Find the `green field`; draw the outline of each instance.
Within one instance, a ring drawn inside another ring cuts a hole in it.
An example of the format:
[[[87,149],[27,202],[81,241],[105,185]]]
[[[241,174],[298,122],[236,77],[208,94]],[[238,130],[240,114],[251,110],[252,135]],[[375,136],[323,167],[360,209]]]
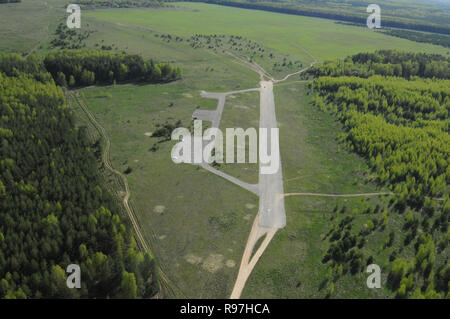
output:
[[[40,43],[44,42],[48,36],[51,12],[51,8],[47,2],[42,0],[26,1],[20,3],[2,4],[0,10],[0,52],[29,52],[36,49]]]
[[[425,44],[420,44],[407,40],[387,36],[373,32],[366,28],[337,24],[330,20],[241,9],[198,3],[175,3],[175,5],[186,9],[180,10],[167,9],[153,10],[108,10],[96,11],[86,14],[100,19],[117,23],[146,27],[153,30],[186,37],[195,34],[218,34],[239,35],[247,37],[270,48],[308,60],[309,56],[302,51],[301,47],[305,48],[320,60],[342,58],[355,53],[373,50],[394,48],[415,51],[433,52],[445,54],[449,51],[442,47]]]

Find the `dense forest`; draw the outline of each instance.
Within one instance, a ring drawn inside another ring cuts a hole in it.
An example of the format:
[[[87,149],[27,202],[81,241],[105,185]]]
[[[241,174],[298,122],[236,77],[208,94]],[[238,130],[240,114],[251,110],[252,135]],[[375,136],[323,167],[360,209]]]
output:
[[[3,3],[18,3],[22,1],[20,0],[0,0],[0,4]]]
[[[43,63],[43,60],[35,55],[31,54],[25,57],[14,53],[10,54],[0,54],[0,72],[2,72],[8,76],[18,76],[25,73],[26,74],[41,82],[52,82],[52,76],[47,71]]]
[[[390,188],[396,195],[391,199],[389,208],[377,209],[381,216],[367,222],[368,228],[356,234],[350,233],[353,226],[350,219],[344,220],[330,232],[331,246],[323,261],[334,263],[335,267],[332,273],[342,273],[342,266],[348,267],[353,274],[359,272],[364,258],[360,249],[365,245],[365,238],[378,227],[382,229],[389,227],[389,213],[405,214],[402,230],[407,233],[402,248],[414,244],[415,257],[411,260],[398,256],[399,252],[392,252],[388,282],[397,297],[421,297],[438,298],[448,295],[450,276],[450,265],[445,257],[450,236],[448,225],[450,214],[449,186],[450,182],[450,146],[449,123],[450,100],[449,59],[440,56],[389,51],[358,54],[341,61],[331,61],[315,67],[311,73],[319,77],[309,84],[313,94],[312,101],[318,108],[332,113],[342,122],[345,133],[341,138],[348,148],[365,158],[375,174],[377,183]],[[393,229],[386,241],[391,248],[395,235]]]
[[[348,132],[346,139],[354,150],[361,155],[366,157],[379,174],[379,183],[389,182],[393,189],[404,194],[409,203],[422,208],[425,196],[440,197],[447,193],[450,182],[450,169],[448,162],[450,155],[449,115],[450,107],[450,68],[448,59],[434,55],[402,53],[394,51],[380,51],[375,53],[365,54],[358,54],[344,61],[328,62],[314,68],[310,73],[321,76],[311,83],[311,88],[317,93],[314,98],[314,103],[322,108],[327,108],[336,113],[338,117],[344,124]]]
[[[57,84],[66,87],[71,87],[84,86],[96,84],[107,84],[129,82],[135,82],[158,83],[174,81],[182,77],[182,69],[165,63],[155,63],[151,60],[146,60],[137,55],[121,54],[97,51],[67,50],[51,52],[43,59],[34,55],[29,55],[25,58],[17,54],[0,54],[0,71],[9,76],[13,76],[22,73],[26,73],[41,81],[47,81],[53,78]]]
[[[426,78],[450,79],[450,60],[444,56],[419,53],[400,52],[391,50],[383,50],[376,53],[361,53],[345,59],[344,60],[330,61],[318,65],[309,72],[316,76],[355,76],[365,78],[375,75],[402,77],[406,79],[416,76]]]
[[[282,13],[315,17],[358,23],[366,25],[366,20],[368,16],[366,12],[367,7],[373,1],[361,0],[348,1],[330,0],[319,0],[315,1],[305,0],[212,0],[201,0],[203,2],[248,9],[254,9]],[[434,3],[423,4],[390,0],[378,0],[377,4],[380,5],[382,12],[382,26],[389,27],[447,34],[450,34],[450,7],[448,4],[443,9],[444,4],[440,4],[441,8]]]
[[[143,60],[133,56],[97,55],[91,52],[85,54],[64,52],[68,55],[64,58],[61,53],[48,55],[44,61],[32,55],[25,58],[14,54],[0,56],[0,285],[0,298],[122,298],[151,297],[159,291],[154,258],[150,252],[140,252],[137,248],[128,219],[122,215],[106,188],[98,166],[99,143],[90,144],[85,128],[76,128],[72,112],[66,104],[63,89],[55,85],[52,75],[46,73],[45,64],[54,67],[53,71],[56,79],[60,80],[59,72],[66,71],[68,76],[78,78],[78,73],[87,70],[100,79],[117,65],[126,67],[128,71],[120,74],[119,80],[140,80],[151,73]],[[81,289],[69,289],[66,285],[66,267],[70,264],[78,264],[81,268]],[[142,66],[145,70],[138,71],[135,66]]]
[[[155,63],[151,60],[148,61],[137,55],[121,54],[97,51],[69,50],[64,50],[49,53],[45,58],[44,63],[45,67],[53,76],[58,84],[64,86],[82,86],[102,83],[139,82],[157,83],[164,82],[169,82],[181,78],[182,74],[181,69],[164,63]]]

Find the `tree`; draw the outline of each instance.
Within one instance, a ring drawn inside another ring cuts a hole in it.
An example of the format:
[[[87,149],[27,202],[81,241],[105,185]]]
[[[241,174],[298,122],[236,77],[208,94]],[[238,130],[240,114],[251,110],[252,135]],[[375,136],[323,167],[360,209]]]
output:
[[[394,287],[398,286],[398,285],[405,274],[406,274],[408,270],[408,265],[407,263],[404,259],[398,258],[394,260],[394,261],[391,268],[390,277],[392,283]]]
[[[125,271],[124,270],[122,274],[121,287],[121,293],[123,298],[132,299],[136,298],[137,294],[137,288],[135,276],[133,273],[129,273]]]
[[[64,87],[68,86],[67,85],[65,74],[61,72],[58,72],[57,74],[56,83],[61,86]]]
[[[50,289],[50,296],[54,298],[72,298],[74,290],[68,288],[66,282],[67,277],[65,271],[58,265],[56,265],[51,268],[50,283],[49,281]]]
[[[94,84],[95,80],[95,74],[91,71],[89,71],[85,69],[82,72],[80,79],[81,84],[84,85],[90,85]]]
[[[72,75],[70,75],[69,81],[69,85],[70,87],[74,87],[76,84],[75,77]]]

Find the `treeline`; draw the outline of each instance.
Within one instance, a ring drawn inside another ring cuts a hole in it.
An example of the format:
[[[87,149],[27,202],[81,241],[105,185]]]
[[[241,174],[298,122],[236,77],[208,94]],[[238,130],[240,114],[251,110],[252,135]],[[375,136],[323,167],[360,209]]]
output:
[[[0,4],[3,3],[19,3],[22,1],[20,0],[0,0]]]
[[[393,50],[382,50],[374,53],[360,53],[342,60],[330,61],[318,65],[309,71],[309,73],[318,76],[356,76],[366,78],[375,75],[402,77],[408,79],[415,76],[429,78],[450,79],[450,59],[446,57],[434,54],[404,52]]]
[[[52,77],[46,70],[42,60],[35,55],[31,54],[26,57],[20,55],[15,53],[10,53],[8,54],[0,54],[0,72],[2,72],[8,76],[18,76],[21,74],[26,74],[41,82],[47,82],[52,81]]]
[[[356,23],[365,25],[367,17],[366,8],[369,2],[363,6],[359,3],[355,6],[344,5],[339,1],[323,1],[311,3],[311,1],[301,1],[301,0],[285,2],[264,0],[260,1],[244,0],[202,0],[201,2],[248,9],[254,9],[272,12],[323,18]],[[445,21],[448,16],[441,16],[439,10],[430,9],[426,7],[416,8],[414,16],[409,16],[405,17],[404,13],[405,9],[392,2],[389,4],[389,14],[384,11],[382,13],[382,25],[388,27],[446,34],[450,34],[450,27],[447,19],[447,24],[443,23],[435,23],[437,19]],[[424,21],[423,11],[428,11],[427,17],[435,17]],[[388,7],[381,4],[382,9]],[[198,0],[189,0],[189,2],[194,2]]]
[[[0,289],[0,298],[122,298],[150,297],[158,291],[154,261],[150,252],[138,252],[128,220],[121,216],[98,171],[97,160],[94,155],[96,145],[89,145],[85,129],[76,129],[71,111],[65,104],[65,98],[62,90],[52,82],[42,83],[23,73],[13,78],[0,73]],[[81,289],[69,289],[66,285],[66,267],[70,264],[78,264],[81,268]]]
[[[450,95],[449,86],[450,80],[436,80],[416,78],[409,80],[396,77],[375,75],[368,78],[362,78],[354,76],[333,77],[323,76],[317,79],[312,85],[315,90],[328,94],[327,101],[332,103],[334,108],[342,115],[353,110],[362,113],[369,113],[382,116],[383,120],[389,123],[417,127],[427,125],[435,126],[444,128],[445,122],[448,118]]]
[[[450,137],[449,133],[450,85],[448,78],[448,61],[445,57],[390,51],[358,54],[343,61],[328,62],[314,67],[312,74],[320,76],[309,84],[313,93],[312,102],[319,108],[333,113],[343,123],[344,133],[341,138],[352,150],[365,158],[375,174],[377,182],[390,188],[396,194],[390,201],[390,212],[405,214],[402,232],[406,235],[400,249],[393,251],[390,260],[388,284],[397,297],[434,298],[448,296],[450,269],[448,262],[436,253],[445,255],[448,250],[450,209],[449,191],[450,179]],[[354,273],[359,272],[365,258],[361,253],[364,242],[359,246],[363,233],[356,235],[351,233],[351,225],[348,221],[339,226],[339,233],[330,234],[331,247],[325,256],[324,262],[330,261],[335,265],[333,272],[341,273],[340,265]],[[386,209],[380,219],[368,220],[367,229],[375,229],[378,224],[388,228],[389,213]],[[409,261],[400,254],[403,248],[414,242],[415,257]],[[393,226],[385,247],[391,247],[397,230]]]
[[[386,34],[397,37],[402,38],[421,43],[429,43],[443,46],[450,49],[450,36],[441,34],[431,33],[426,33],[414,31],[397,29],[391,29],[383,28],[379,31]]]
[[[50,53],[44,58],[44,65],[59,85],[72,87],[77,86],[91,85],[99,83],[130,82],[143,82],[156,83],[173,81],[181,78],[182,74],[181,69],[164,63],[155,63],[151,60],[146,60],[137,55],[119,54],[107,52],[93,51],[69,50],[64,50]]]
[[[17,54],[0,54],[0,71],[9,76],[16,76],[24,73],[29,75],[42,82],[48,82],[53,78],[58,85],[66,87],[74,87],[98,84],[108,84],[128,82],[136,82],[159,83],[174,81],[181,78],[182,74],[181,68],[164,63],[155,63],[151,60],[146,60],[137,55],[124,54],[120,54],[98,51],[62,50],[63,51],[51,52],[43,59],[31,54],[25,58]]]

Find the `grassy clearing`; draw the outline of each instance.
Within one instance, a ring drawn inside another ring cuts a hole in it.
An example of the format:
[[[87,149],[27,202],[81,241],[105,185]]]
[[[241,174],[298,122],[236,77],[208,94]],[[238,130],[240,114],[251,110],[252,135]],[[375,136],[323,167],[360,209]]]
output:
[[[200,98],[200,90],[223,91],[252,87],[257,83],[258,75],[234,62],[231,57],[193,49],[185,43],[167,43],[143,30],[121,27],[111,23],[88,20],[89,25],[97,30],[87,41],[89,48],[100,42],[114,44],[117,50],[139,53],[159,61],[170,61],[183,67],[184,75],[183,80],[163,85],[133,85],[99,86],[83,89],[82,93],[89,107],[108,132],[111,139],[111,160],[115,168],[123,172],[129,167],[133,170],[127,176],[132,194],[131,201],[146,236],[151,242],[152,250],[168,277],[182,292],[182,296],[197,298],[208,297],[229,297],[247,237],[256,211],[247,207],[257,207],[257,197],[224,180],[193,165],[175,165],[170,158],[170,152],[174,142],[161,142],[161,138],[149,137],[161,125],[181,121],[183,126],[188,128],[192,125],[191,116],[196,108],[216,109],[217,100]]]
[[[231,260],[238,265],[244,246],[245,240],[251,226],[251,221],[243,218],[249,214],[254,216],[255,212],[246,208],[246,204],[257,204],[257,197],[242,190],[230,183],[204,171],[197,166],[184,164],[176,165],[170,159],[170,151],[175,142],[160,142],[156,151],[149,150],[159,140],[145,135],[156,128],[156,124],[181,119],[188,128],[191,113],[195,107],[194,101],[185,106],[181,101],[188,99],[182,96],[185,87],[181,83],[153,86],[154,85],[137,86],[131,85],[100,87],[83,90],[86,101],[91,109],[110,134],[112,162],[117,169],[123,171],[130,166],[133,171],[127,175],[132,195],[131,199],[143,229],[153,242],[152,248],[159,262],[170,278],[189,297],[227,297],[238,267],[226,267],[226,261]],[[166,106],[167,94],[173,98],[178,96],[172,107]]]
[[[337,24],[331,20],[281,14],[198,3],[175,3],[181,10],[168,9],[144,10],[98,10],[87,13],[88,16],[93,16],[103,20],[146,27],[157,31],[161,31],[180,36],[190,37],[194,34],[204,34],[206,29],[209,34],[220,34],[244,36],[265,46],[307,61],[311,59],[301,48],[305,48],[320,60],[344,57],[358,52],[394,48],[412,51],[420,51],[447,54],[448,50],[442,47],[426,44],[418,44],[408,40],[390,37],[379,33],[373,32],[366,28]]]

